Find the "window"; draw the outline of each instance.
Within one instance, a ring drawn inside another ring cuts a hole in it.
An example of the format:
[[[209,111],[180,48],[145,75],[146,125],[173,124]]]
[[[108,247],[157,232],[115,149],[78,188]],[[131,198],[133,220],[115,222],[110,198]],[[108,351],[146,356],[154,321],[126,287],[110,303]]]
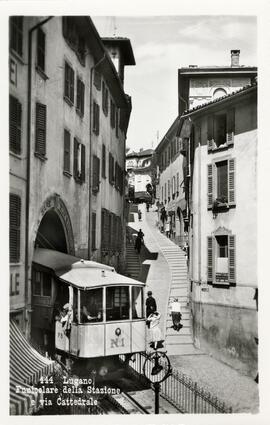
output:
[[[77,99],[76,110],[79,114],[83,116],[84,114],[84,98],[85,88],[84,84],[80,78],[78,76],[77,81]]]
[[[120,286],[118,287],[106,287],[106,321],[123,320],[129,320],[129,286]]]
[[[64,97],[67,102],[70,103],[74,104],[74,71],[66,61],[65,63],[65,80]]]
[[[85,181],[85,147],[83,144],[79,143],[77,139],[75,137],[74,140],[74,162],[73,166],[74,170],[74,178],[76,181],[81,183]]]
[[[99,90],[101,90],[101,75],[95,68],[94,73],[94,83],[95,87]]]
[[[101,287],[96,289],[86,290],[80,290],[80,309],[79,322],[81,323],[94,322],[98,322],[103,321],[103,290]]]
[[[108,90],[106,86],[104,80],[102,83],[102,108],[105,115],[106,117],[108,114]]]
[[[63,24],[62,28],[64,37],[70,47],[76,54],[81,64],[81,65],[85,66],[85,58],[86,52],[85,43],[85,39],[79,35],[78,31],[75,24],[74,17],[72,16],[66,16],[64,17],[63,18]]]
[[[233,108],[226,112],[222,112],[218,113],[208,116],[207,127],[207,136],[208,152],[209,152],[218,148],[224,148],[233,145],[234,141],[235,123],[235,111]]]
[[[9,149],[13,152],[17,154],[21,154],[21,127],[22,111],[22,107],[20,102],[14,97],[10,95],[9,98]]]
[[[94,100],[93,105],[93,131],[97,136],[99,133],[99,121],[100,117],[99,106]]]
[[[100,159],[95,155],[93,155],[93,180],[92,191],[95,195],[99,190],[99,186],[100,182],[99,178],[100,174]]]
[[[64,132],[64,172],[70,173],[70,139],[71,139],[69,131],[65,129]]]
[[[143,295],[142,288],[133,286],[132,289],[132,319],[140,319],[144,317],[143,312]]]
[[[114,167],[114,159],[111,153],[109,153],[109,181],[111,185],[114,185],[115,184]]]
[[[37,66],[41,71],[45,72],[45,37],[46,37],[44,32],[40,27],[37,32]]]
[[[96,213],[94,212],[92,212],[92,242],[91,240],[92,244],[92,250],[96,250]]]
[[[82,65],[85,66],[85,61],[86,51],[85,44],[85,40],[84,38],[79,36],[78,39],[78,47],[76,52],[79,60]]]
[[[235,206],[235,159],[228,159],[228,160],[216,162],[212,164],[208,164],[208,208],[213,208],[214,202],[217,207],[226,204],[228,206]]]
[[[12,49],[21,56],[22,56],[23,52],[23,17],[19,16],[14,16],[10,18],[10,45],[11,49]]]
[[[119,135],[119,121],[118,108],[116,108],[115,115],[115,122],[116,136],[118,139]]]
[[[103,208],[101,212],[101,245],[102,249],[109,249],[109,212],[105,209]]]
[[[218,88],[214,91],[213,95],[213,99],[216,99],[227,95],[227,92],[222,88]]]
[[[21,215],[21,199],[18,195],[10,194],[9,197],[9,239],[10,259],[10,263],[18,263],[20,260],[20,237]]]
[[[39,155],[43,157],[45,157],[46,153],[46,105],[38,103],[36,103],[36,135],[35,152]]]
[[[104,144],[102,146],[102,177],[105,178],[106,178],[106,148]]]
[[[236,264],[235,241],[235,235],[230,235],[229,232],[226,234],[220,234],[218,230],[214,236],[210,236],[207,238],[208,260],[208,282],[216,284],[221,284],[236,283]]]
[[[113,101],[111,99],[110,106],[110,119],[111,127],[114,128],[115,128],[115,105]]]
[[[32,278],[33,284],[33,292],[34,296],[38,296],[51,297],[51,276],[48,274],[37,270],[33,270],[33,274]]]

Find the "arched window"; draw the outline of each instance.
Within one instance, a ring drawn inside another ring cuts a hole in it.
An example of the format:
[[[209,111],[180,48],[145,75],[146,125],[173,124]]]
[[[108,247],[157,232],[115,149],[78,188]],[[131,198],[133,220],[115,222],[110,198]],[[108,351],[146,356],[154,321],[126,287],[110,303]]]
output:
[[[213,99],[216,99],[224,96],[228,94],[227,93],[225,89],[221,88],[217,88],[214,92],[213,95]]]

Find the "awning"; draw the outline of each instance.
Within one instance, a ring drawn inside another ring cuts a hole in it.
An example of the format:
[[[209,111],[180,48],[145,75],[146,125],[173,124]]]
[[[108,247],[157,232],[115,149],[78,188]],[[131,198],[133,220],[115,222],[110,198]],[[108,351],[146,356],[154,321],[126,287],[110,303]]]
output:
[[[184,211],[186,209],[187,203],[185,198],[183,198],[177,202],[176,205],[178,207],[182,210],[180,211]]]
[[[41,405],[40,401],[43,397],[43,394],[38,392],[35,386],[38,382],[41,376],[46,376],[52,372],[54,367],[54,362],[46,358],[36,351],[26,339],[14,321],[10,320],[10,415],[28,415],[39,409]]]

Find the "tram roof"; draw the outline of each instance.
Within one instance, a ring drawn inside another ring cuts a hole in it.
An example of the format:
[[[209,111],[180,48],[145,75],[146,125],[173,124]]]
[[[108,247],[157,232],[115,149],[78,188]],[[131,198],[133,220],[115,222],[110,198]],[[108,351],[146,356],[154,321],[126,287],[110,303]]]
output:
[[[51,271],[62,280],[71,284],[77,287],[85,289],[98,286],[123,285],[128,285],[145,286],[145,283],[136,280],[117,273],[113,267],[96,262],[80,259],[76,257],[56,251],[43,248],[36,248],[34,254],[33,262],[43,268]]]

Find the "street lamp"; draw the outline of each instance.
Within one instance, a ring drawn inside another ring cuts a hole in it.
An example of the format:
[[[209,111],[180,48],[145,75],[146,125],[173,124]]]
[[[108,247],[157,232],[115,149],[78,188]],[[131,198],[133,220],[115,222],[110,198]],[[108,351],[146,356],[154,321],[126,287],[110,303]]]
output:
[[[160,384],[164,381],[171,375],[172,371],[170,361],[165,352],[156,350],[148,355],[147,356],[143,366],[143,373],[146,378],[153,384],[155,395],[155,414],[159,414],[159,402]]]

